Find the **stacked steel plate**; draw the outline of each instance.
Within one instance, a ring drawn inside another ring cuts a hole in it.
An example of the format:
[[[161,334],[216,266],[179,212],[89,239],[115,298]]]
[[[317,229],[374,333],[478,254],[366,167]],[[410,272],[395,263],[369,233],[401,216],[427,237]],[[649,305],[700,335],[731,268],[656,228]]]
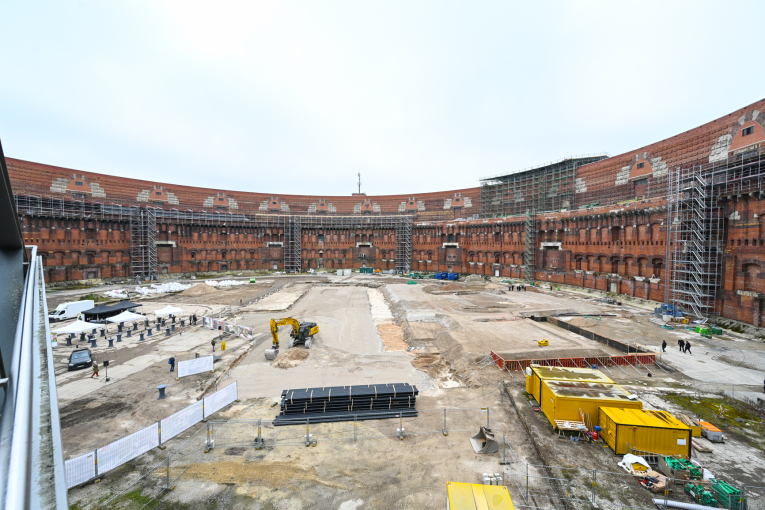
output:
[[[324,387],[283,390],[281,398],[280,415],[273,421],[274,425],[285,425],[345,421],[379,419],[417,416],[415,405],[418,388],[407,383],[369,385]]]

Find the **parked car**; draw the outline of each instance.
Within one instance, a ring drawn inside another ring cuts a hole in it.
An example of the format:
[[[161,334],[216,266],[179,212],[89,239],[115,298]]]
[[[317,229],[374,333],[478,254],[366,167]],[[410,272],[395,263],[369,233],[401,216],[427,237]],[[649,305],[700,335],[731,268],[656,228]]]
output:
[[[92,357],[91,352],[89,348],[80,348],[73,350],[69,357],[68,370],[70,371],[85,368],[92,367]]]

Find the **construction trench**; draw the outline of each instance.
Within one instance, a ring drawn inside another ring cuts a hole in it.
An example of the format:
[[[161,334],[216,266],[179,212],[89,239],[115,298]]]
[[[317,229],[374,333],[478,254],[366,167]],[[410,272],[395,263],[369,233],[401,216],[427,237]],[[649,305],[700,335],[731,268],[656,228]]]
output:
[[[642,408],[695,416],[708,403],[730,409],[723,417],[705,416],[725,430],[724,444],[693,437],[708,452],[693,451],[693,459],[735,487],[746,487],[749,505],[761,505],[760,476],[764,469],[761,411],[747,403],[756,388],[741,381],[742,369],[720,361],[729,341],[747,352],[752,363],[762,359],[760,344],[732,332],[710,343],[686,330],[666,330],[651,323],[652,304],[608,304],[599,295],[545,289],[511,293],[498,277],[441,282],[384,275],[338,276],[324,272],[311,276],[269,274],[255,277],[256,282],[197,295],[185,292],[137,298],[145,313],[171,304],[201,315],[229,314],[223,318],[252,329],[252,341],[230,336],[198,326],[169,337],[153,337],[151,342],[94,348],[94,356],[112,360],[109,384],[89,377],[90,373],[57,371],[66,459],[100,448],[185,408],[203,395],[236,383],[237,400],[166,442],[98,478],[70,489],[70,501],[82,508],[97,508],[107,500],[113,508],[140,508],[148,502],[167,508],[432,508],[443,508],[447,481],[505,483],[517,507],[562,508],[626,506],[652,508],[657,495],[616,464],[622,460],[604,441],[570,440],[580,433],[555,431],[544,410],[535,411],[526,384],[526,362],[596,372],[642,403]],[[285,389],[393,384],[405,383],[417,388],[415,415],[314,424],[307,420],[275,427]],[[280,364],[265,359],[264,351],[271,346],[270,319],[287,316],[318,323],[320,330],[310,348],[282,349],[280,353],[305,352]],[[215,372],[176,379],[168,370],[167,358],[186,359],[211,354],[210,339],[222,338],[227,344],[225,352],[216,347]],[[492,453],[476,453],[472,439],[488,425],[497,447]],[[681,336],[694,342],[694,356],[679,352],[676,343]],[[670,499],[692,503],[696,501],[677,484]],[[167,384],[167,399],[156,400],[156,385]],[[53,356],[62,363],[69,351],[58,347]],[[735,388],[735,399],[718,391]],[[660,354],[662,339],[671,346]],[[730,464],[731,456],[747,461]]]

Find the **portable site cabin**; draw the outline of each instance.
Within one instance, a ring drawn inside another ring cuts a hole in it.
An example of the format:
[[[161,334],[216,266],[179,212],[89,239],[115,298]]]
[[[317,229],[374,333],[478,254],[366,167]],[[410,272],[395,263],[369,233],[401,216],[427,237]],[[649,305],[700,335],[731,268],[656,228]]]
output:
[[[590,425],[594,425],[598,419],[598,408],[603,407],[620,407],[638,409],[642,409],[642,402],[621,387],[614,384],[570,381],[542,380],[539,402],[542,410],[552,425],[556,427],[556,420],[581,422],[580,411],[587,415]]]
[[[541,402],[541,391],[542,381],[551,380],[589,382],[601,383],[608,384],[613,384],[614,382],[599,370],[580,368],[552,367],[542,366],[533,364],[526,369],[526,391],[534,397],[537,402]]]
[[[617,455],[629,453],[628,449],[632,447],[638,450],[663,455],[679,455],[690,459],[692,444],[692,429],[667,412],[663,411],[619,408],[615,407],[600,407],[598,425],[602,428],[601,436]]]
[[[447,510],[514,510],[514,506],[511,499],[507,488],[503,486],[486,485],[454,482],[447,482]]]

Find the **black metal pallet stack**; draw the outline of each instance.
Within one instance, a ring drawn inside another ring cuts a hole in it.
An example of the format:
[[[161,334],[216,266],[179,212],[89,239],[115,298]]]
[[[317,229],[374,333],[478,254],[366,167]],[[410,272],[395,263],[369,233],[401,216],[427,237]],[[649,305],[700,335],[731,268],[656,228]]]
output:
[[[417,416],[415,405],[418,392],[417,388],[407,383],[325,387],[283,390],[281,398],[280,413],[273,422],[275,426],[315,423],[380,419]]]

